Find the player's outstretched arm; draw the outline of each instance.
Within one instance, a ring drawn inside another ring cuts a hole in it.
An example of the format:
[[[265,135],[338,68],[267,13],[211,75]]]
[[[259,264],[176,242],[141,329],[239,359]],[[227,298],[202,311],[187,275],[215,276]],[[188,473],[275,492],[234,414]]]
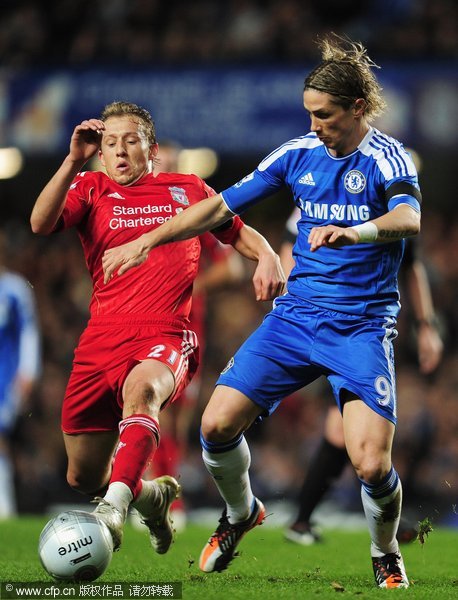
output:
[[[103,122],[97,119],[92,119],[84,121],[75,128],[71,138],[69,152],[60,167],[38,196],[32,211],[30,221],[33,232],[40,234],[47,234],[53,231],[64,208],[68,190],[74,178],[84,165],[99,149],[102,136],[102,131],[105,127]]]
[[[241,255],[258,262],[253,278],[253,283],[255,291],[256,300],[260,301],[265,300],[271,300],[283,293],[286,281],[279,257],[274,251],[268,242],[259,232],[245,224],[239,231],[239,234],[233,245]]]
[[[344,228],[331,225],[312,228],[308,239],[311,251],[315,251],[324,246],[334,248],[361,243],[382,243],[393,242],[411,236],[417,235],[420,230],[420,213],[415,210],[407,204],[401,204],[382,216],[361,225]]]
[[[153,248],[171,242],[192,238],[217,227],[232,217],[233,215],[224,202],[220,194],[207,198],[188,208],[152,231],[142,235],[138,239],[123,245],[105,251],[102,261],[104,273],[104,283],[108,282],[116,272],[121,275],[132,268],[138,266],[144,262]]]

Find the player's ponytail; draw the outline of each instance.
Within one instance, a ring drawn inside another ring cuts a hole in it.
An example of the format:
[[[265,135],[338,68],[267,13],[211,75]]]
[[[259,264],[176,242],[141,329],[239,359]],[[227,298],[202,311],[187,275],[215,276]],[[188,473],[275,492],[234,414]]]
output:
[[[331,34],[319,41],[323,61],[305,78],[304,89],[313,89],[330,94],[335,97],[346,110],[353,104],[356,99],[363,98],[366,104],[365,117],[369,122],[385,110],[386,104],[381,94],[382,89],[373,72],[372,68],[379,68],[368,56],[367,51],[361,43],[352,41],[335,34]]]

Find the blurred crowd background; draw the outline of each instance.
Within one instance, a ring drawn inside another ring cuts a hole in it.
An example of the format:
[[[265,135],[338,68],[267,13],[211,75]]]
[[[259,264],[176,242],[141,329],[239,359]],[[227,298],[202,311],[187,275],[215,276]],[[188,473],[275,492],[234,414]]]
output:
[[[414,64],[418,71],[458,65],[458,30],[457,7],[455,0],[292,0],[274,1],[234,0],[226,2],[203,0],[192,2],[148,0],[64,0],[44,2],[3,0],[0,28],[0,147],[12,138],[10,117],[22,88],[9,95],[8,84],[28,72],[36,83],[48,69],[65,70],[67,78],[93,67],[112,70],[139,67],[163,72],[165,78],[174,65],[209,67],[218,79],[230,63],[256,64],[256,75],[265,66],[303,65],[303,75],[317,58],[316,36],[330,30],[362,40],[377,63]],[[79,501],[65,482],[66,461],[60,429],[60,408],[77,340],[87,320],[90,283],[75,231],[42,238],[32,235],[27,220],[37,194],[65,155],[68,136],[64,135],[61,144],[26,147],[23,169],[12,179],[0,181],[0,217],[8,239],[7,267],[25,275],[35,291],[42,334],[43,369],[41,378],[21,413],[13,436],[18,508],[21,513],[42,512],[54,503]],[[408,507],[440,523],[457,526],[458,444],[458,214],[453,167],[458,156],[457,121],[445,123],[450,135],[446,145],[416,146],[422,162],[420,181],[425,192],[420,251],[429,275],[440,330],[445,346],[444,359],[436,373],[426,379],[418,373],[414,328],[408,306],[403,306],[396,343],[399,415],[394,462],[403,479]],[[287,399],[273,417],[252,428],[248,435],[252,443],[254,492],[266,501],[294,498],[310,458],[321,437],[325,409],[332,400],[325,379]],[[248,265],[244,283],[214,292],[208,301],[206,353],[203,359],[203,386],[191,429],[189,447],[180,472],[189,508],[220,503],[201,461],[198,432],[200,414],[218,374],[237,347],[257,325],[271,306],[255,304]],[[286,220],[294,206],[285,192],[244,214],[245,221],[258,228],[278,251]],[[219,167],[207,182],[219,191],[249,172],[270,149],[246,152],[243,146],[220,152]],[[361,511],[358,485],[350,471],[332,493],[337,506],[348,511]],[[440,118],[440,108],[430,101],[425,118]],[[452,113],[456,118],[457,79],[452,85]],[[306,132],[305,112],[303,130],[296,130],[295,136]],[[224,123],[220,124],[220,137],[225,137]]]
[[[159,59],[163,62],[225,62],[281,59],[289,61],[301,61],[316,54],[313,38],[331,29],[343,30],[352,37],[364,39],[378,56],[408,59],[412,57],[431,58],[457,57],[456,41],[458,34],[455,0],[292,0],[230,0],[226,2],[210,0],[187,2],[183,0],[109,0],[50,0],[46,2],[3,0],[0,30],[0,54],[5,62],[16,67],[65,61],[73,65],[85,65],[97,61],[129,64],[150,63]]]

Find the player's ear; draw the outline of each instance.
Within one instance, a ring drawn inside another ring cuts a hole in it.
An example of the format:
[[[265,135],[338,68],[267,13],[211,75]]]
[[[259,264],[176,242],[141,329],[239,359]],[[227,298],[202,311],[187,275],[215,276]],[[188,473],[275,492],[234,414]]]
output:
[[[353,106],[354,116],[356,117],[360,117],[364,116],[367,104],[365,100],[363,98],[360,98],[356,99]]]
[[[149,154],[148,156],[149,160],[154,160],[158,153],[159,147],[157,143],[153,143],[155,144],[150,145],[149,150]]]
[[[101,163],[104,167],[106,166],[102,151],[99,148],[98,152],[98,156]]]

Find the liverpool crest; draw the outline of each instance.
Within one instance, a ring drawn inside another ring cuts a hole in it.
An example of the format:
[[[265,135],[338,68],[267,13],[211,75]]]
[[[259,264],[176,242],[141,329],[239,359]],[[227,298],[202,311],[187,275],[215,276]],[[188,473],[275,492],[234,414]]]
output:
[[[189,206],[189,201],[186,195],[186,193],[184,189],[179,187],[169,187],[169,190],[171,194],[173,200],[183,205],[188,206]]]

